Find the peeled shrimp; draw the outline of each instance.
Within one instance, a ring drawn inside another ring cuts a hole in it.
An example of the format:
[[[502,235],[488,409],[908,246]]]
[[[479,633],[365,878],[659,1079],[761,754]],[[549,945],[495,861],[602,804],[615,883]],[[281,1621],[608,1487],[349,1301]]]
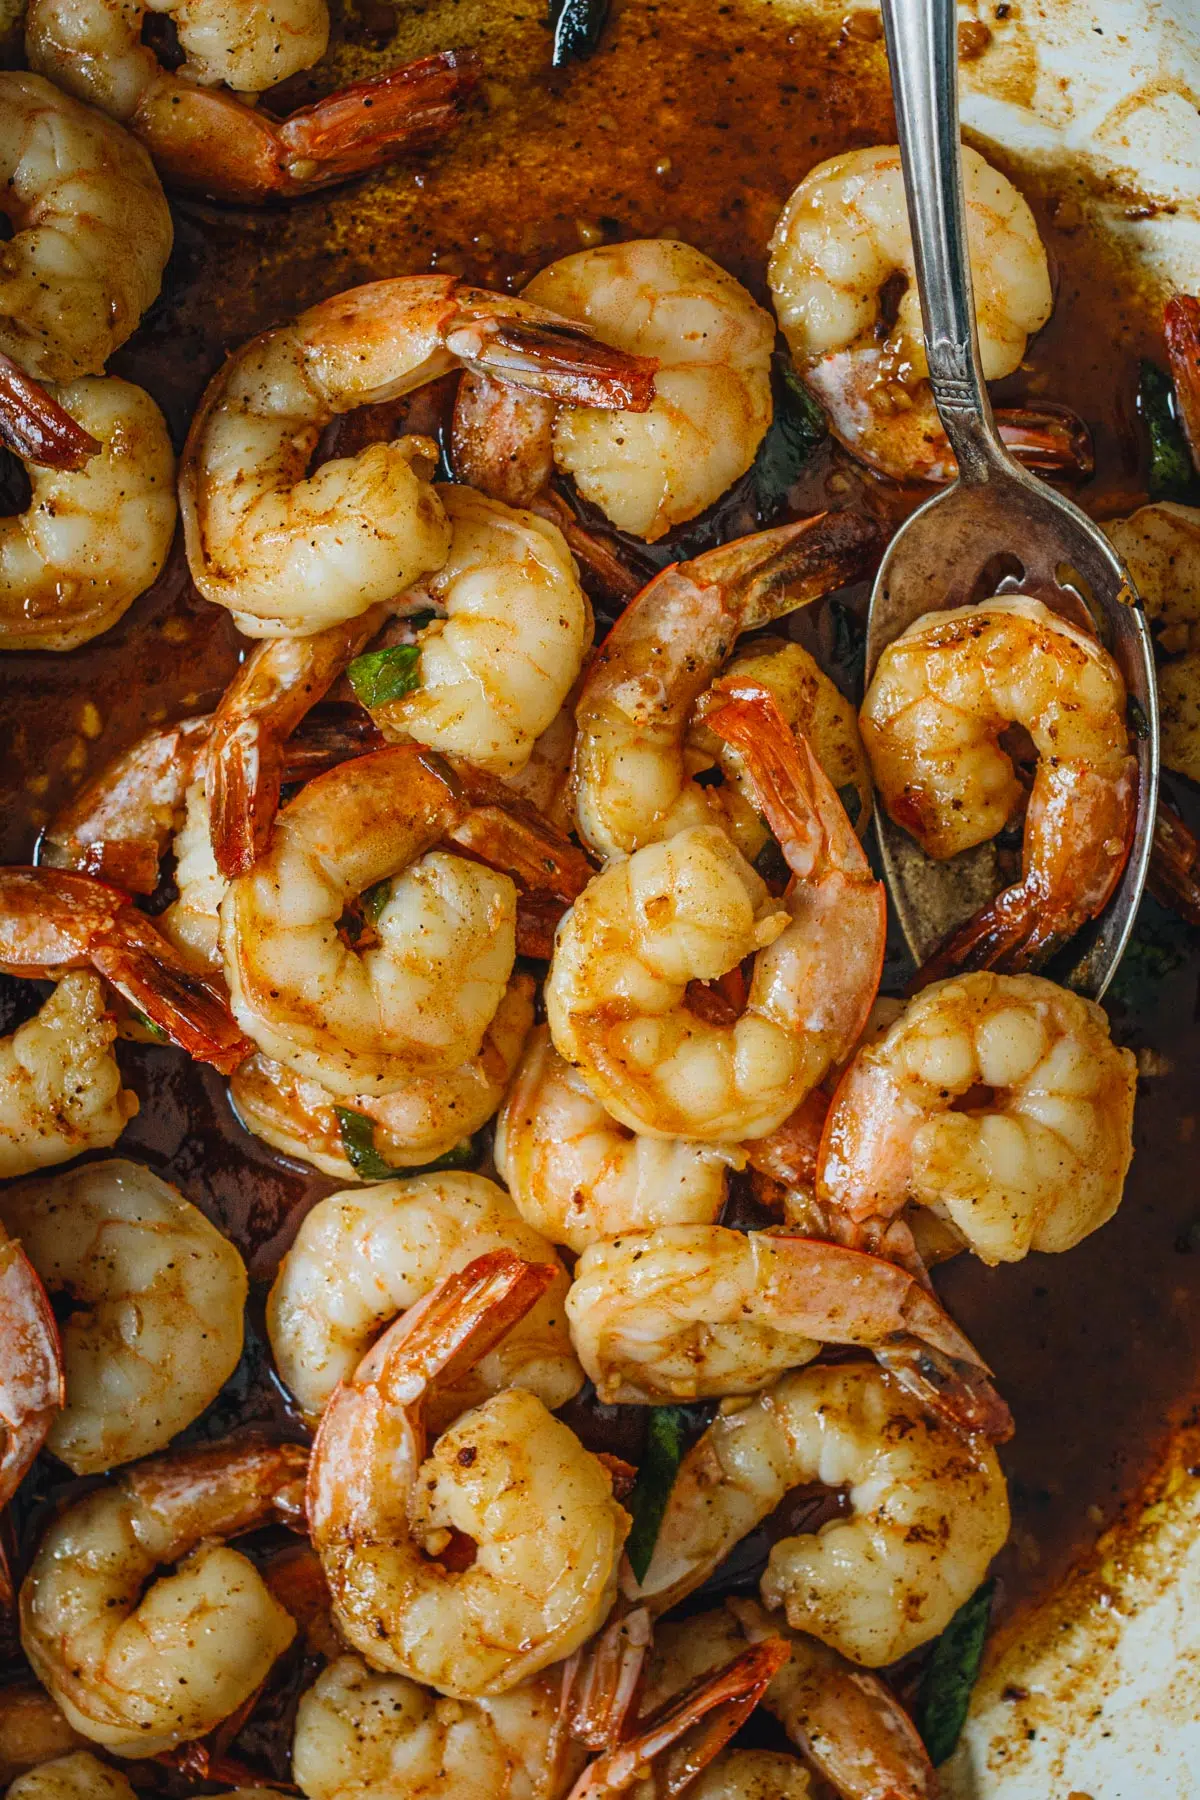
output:
[[[892,1662],[937,1635],[976,1588],[1009,1532],[1006,1486],[993,1448],[981,1439],[968,1440],[925,1414],[918,1401],[867,1364],[813,1366],[788,1376],[738,1410],[722,1412],[684,1459],[674,1484],[645,1581],[629,1593],[660,1612],[701,1584],[731,1549],[773,1512],[791,1488],[814,1482],[848,1490],[849,1512],[813,1533],[783,1537],[772,1546],[760,1588],[767,1606],[785,1608],[788,1623],[856,1662],[873,1668]]]
[[[544,886],[565,881],[573,893],[586,866],[577,852],[546,827],[498,807],[471,805],[469,772],[456,771],[416,746],[396,746],[367,755],[311,781],[280,813],[270,847],[249,873],[233,881],[221,905],[221,942],[234,1013],[263,1053],[341,1096],[384,1095],[400,1091],[415,1077],[451,1072],[476,1055],[509,983],[516,949],[517,889],[511,876],[431,847],[449,837]],[[376,943],[359,954],[338,930],[345,907],[373,888]]]
[[[790,196],[773,234],[767,274],[777,317],[804,380],[828,412],[831,429],[852,452],[892,479],[952,480],[956,464],[932,403],[899,148],[888,146],[844,152],[813,168]],[[1048,320],[1053,303],[1046,255],[1030,208],[1012,184],[971,147],[963,146],[963,180],[980,352],[985,380],[996,380],[1017,370],[1031,335]],[[1008,432],[1018,454],[1025,443],[1031,462],[1052,466],[1059,449],[1069,462],[1074,452],[1070,433],[1052,413],[1041,430]],[[903,283],[893,318],[883,309],[889,292],[898,280]]]
[[[631,1132],[608,1113],[591,1092],[581,1074],[560,1058],[544,1025],[533,1032],[497,1122],[494,1161],[522,1216],[552,1242],[564,1244],[574,1251],[626,1231],[652,1230],[661,1225],[711,1224],[717,1219],[725,1201],[728,1169],[741,1167],[745,1159],[736,1146],[658,1139]]]
[[[1006,1437],[1012,1431],[1007,1409],[990,1390],[979,1354],[915,1277],[886,1259],[786,1231],[743,1232],[719,1226],[683,1226],[630,1234],[583,1250],[565,1306],[577,1355],[604,1403],[656,1403],[752,1393],[815,1357],[824,1343],[868,1346],[930,1405],[968,1427]]]
[[[166,559],[175,527],[174,458],[166,425],[155,403],[139,388],[113,378],[72,380],[56,394],[67,413],[97,441],[99,451],[79,468],[66,470],[25,462],[31,484],[31,502],[23,512],[0,519],[0,649],[69,651],[109,629],[155,580]]]
[[[440,1386],[434,1397],[440,1419],[453,1418],[488,1395],[513,1385],[530,1390],[554,1410],[574,1396],[584,1380],[571,1347],[563,1310],[568,1280],[550,1244],[522,1220],[508,1198],[494,1183],[477,1174],[445,1171],[327,1196],[309,1212],[282,1263],[268,1299],[267,1326],[278,1371],[311,1423],[316,1423],[339,1382],[351,1380],[360,1361],[381,1331],[447,1277],[486,1251],[502,1249],[555,1270],[554,1279],[535,1306],[462,1381]]]
[[[530,975],[514,973],[485,1032],[478,1052],[454,1070],[434,1075],[413,1074],[400,1089],[380,1097],[356,1096],[348,1110],[367,1123],[375,1156],[395,1173],[436,1161],[472,1137],[497,1112],[516,1070],[534,1018],[534,983]],[[339,1179],[367,1178],[348,1158],[343,1121],[346,1110],[331,1091],[258,1053],[239,1066],[230,1079],[230,1097],[243,1125],[276,1149]]]
[[[194,1057],[229,1071],[249,1050],[233,1022],[223,997],[208,979],[196,973],[120,890],[82,875],[53,868],[0,868],[0,969],[17,976],[55,979],[67,971],[90,966],[164,1034]]]
[[[20,1595],[22,1647],[35,1673],[79,1732],[119,1754],[152,1755],[212,1730],[255,1691],[294,1636],[295,1625],[246,1558],[219,1541],[281,1517],[294,1518],[307,1454],[299,1446],[246,1439],[163,1456],[130,1469],[113,1485],[95,1490],[54,1517],[43,1537]]]
[[[45,1441],[64,1394],[61,1350],[58,1332],[46,1293],[28,1256],[0,1227],[0,1342],[4,1346],[0,1366],[0,1512],[7,1506]],[[7,1604],[12,1599],[7,1564],[0,1546],[0,1598]]]
[[[305,474],[321,433],[335,415],[406,393],[461,365],[485,367],[502,379],[561,397],[620,407],[631,399],[625,359],[593,341],[585,331],[522,301],[468,287],[452,276],[402,276],[349,290],[310,308],[291,324],[263,334],[236,351],[210,383],[193,420],[182,464],[180,491],[189,566],[204,597],[231,610],[241,630],[254,637],[305,634],[356,616],[395,596],[444,563],[452,541],[449,522],[428,477],[438,454],[430,439],[411,437],[373,445]]]
[[[128,1779],[119,1771],[88,1752],[81,1751],[41,1764],[19,1777],[7,1791],[14,1800],[136,1800],[136,1791]],[[241,1787],[221,1795],[220,1800],[268,1800],[273,1790],[267,1788]]]
[[[855,578],[865,569],[876,540],[873,529],[849,513],[821,515],[744,538],[662,571],[625,609],[593,660],[578,699],[574,776],[576,816],[583,839],[602,856],[628,853],[691,825],[723,820],[718,801],[692,777],[712,756],[689,757],[687,733],[693,706],[719,673],[739,634],[763,625]]]
[[[90,1163],[52,1177],[0,1189],[0,1220],[19,1240],[49,1292],[67,1295],[74,1304],[62,1327],[67,1401],[50,1428],[49,1448],[77,1474],[94,1474],[162,1449],[213,1400],[241,1357],[247,1278],[239,1253],[184,1196],[139,1164],[119,1159]]]
[[[1166,658],[1157,669],[1162,760],[1168,768],[1195,781],[1200,779],[1200,509],[1167,502],[1142,507],[1125,519],[1111,521],[1103,527],[1126,565]]]
[[[83,1151],[107,1148],[114,1143],[138,1108],[137,1095],[121,1086],[121,1075],[112,1048],[118,1029],[105,1004],[103,985],[95,975],[82,971],[66,974],[36,1015],[0,1043],[0,1177],[12,1177],[68,1160]]]
[[[1026,796],[999,738],[1014,721],[1029,732],[1039,756],[1025,818],[1022,877],[955,933],[929,968],[947,974],[969,955],[977,965],[1033,966],[1103,909],[1119,880],[1132,841],[1138,769],[1129,747],[1125,686],[1115,661],[1098,643],[1032,599],[996,599],[981,605],[925,615],[884,649],[863,703],[861,725],[876,784],[890,817],[914,835],[927,854],[940,860],[993,838],[1020,807]]]
[[[1099,1006],[1042,978],[978,972],[926,987],[878,1043],[863,1049],[842,1078],[826,1123],[818,1169],[818,1192],[855,1220],[894,1215],[910,1200],[945,1215],[975,1253],[988,1263],[1019,1260],[1032,1249],[1050,1253],[1069,1249],[1108,1220],[1118,1207],[1131,1155],[1136,1066],[1133,1054],[1110,1043],[1108,1020]]]
[[[749,689],[708,717],[708,727],[739,749],[760,808],[776,836],[793,877],[783,901],[772,900],[765,885],[717,826],[695,826],[610,866],[593,880],[560,926],[546,991],[547,1016],[558,1053],[582,1068],[598,1100],[624,1124],[650,1135],[728,1142],[764,1136],[777,1127],[857,1040],[877,991],[885,934],[885,899],[833,789],[804,740],[795,740],[766,692]],[[732,1024],[709,1023],[686,1005],[688,982],[719,980],[752,954],[756,957],[745,1008]]]
[[[322,1419],[314,1444],[308,1496],[309,1526],[333,1595],[335,1621],[348,1643],[378,1668],[408,1676],[458,1698],[503,1693],[575,1650],[603,1621],[615,1596],[618,1560],[630,1519],[612,1497],[610,1473],[532,1393],[510,1387],[458,1418],[426,1456],[425,1404],[433,1381],[486,1353],[544,1292],[556,1272],[497,1249],[446,1279],[385,1333],[351,1379],[339,1386]],[[460,1555],[464,1536],[475,1548],[469,1563]]]
[[[460,390],[455,419],[455,465],[460,477],[503,498],[528,506],[546,485],[554,467],[571,476],[579,492],[622,530],[652,541],[704,510],[748,470],[772,417],[770,362],[775,336],[771,319],[732,276],[692,246],[665,238],[602,245],[565,257],[540,271],[522,297],[582,323],[620,351],[655,360],[654,398],[648,410],[601,412],[592,404],[558,406],[507,394],[485,375],[469,374]]]
[[[0,247],[0,350],[37,378],[61,383],[100,373],[112,352],[128,338],[158,293],[172,238],[171,216],[153,167],[142,148],[117,126],[73,100],[38,74],[0,73],[0,175],[13,236]]]

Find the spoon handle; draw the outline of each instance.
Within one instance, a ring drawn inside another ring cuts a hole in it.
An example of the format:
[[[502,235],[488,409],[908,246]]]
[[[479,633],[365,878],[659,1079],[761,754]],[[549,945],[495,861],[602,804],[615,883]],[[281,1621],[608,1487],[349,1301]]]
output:
[[[1012,464],[997,432],[980,362],[967,243],[957,96],[957,20],[954,0],[881,0],[932,392],[965,484],[984,484],[999,466],[1007,472]]]

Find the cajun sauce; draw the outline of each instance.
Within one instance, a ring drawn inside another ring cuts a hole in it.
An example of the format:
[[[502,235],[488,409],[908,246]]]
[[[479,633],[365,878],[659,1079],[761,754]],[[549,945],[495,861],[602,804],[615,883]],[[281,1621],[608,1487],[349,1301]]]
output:
[[[198,395],[229,349],[318,299],[366,280],[434,267],[498,287],[518,287],[548,260],[589,244],[642,235],[678,235],[710,253],[765,300],[766,243],[787,194],[811,166],[836,151],[891,140],[893,125],[877,17],[739,0],[625,0],[591,60],[554,73],[543,10],[535,0],[463,0],[417,8],[357,0],[317,78],[322,90],[453,43],[478,46],[487,66],[481,101],[450,141],[405,167],[281,209],[243,210],[183,199],[175,204],[176,240],[160,301],[111,366],[156,396],[180,445]],[[1001,1605],[1009,1611],[1044,1594],[1137,1490],[1200,1375],[1200,1217],[1194,1180],[1200,960],[1194,935],[1147,901],[1140,936],[1112,996],[1116,1037],[1138,1049],[1143,1071],[1136,1123],[1137,1154],[1118,1218],[1070,1254],[991,1271],[965,1256],[937,1274],[944,1301],[991,1363],[1018,1425],[1003,1453],[1013,1499],[1014,1535],[1000,1562]],[[48,818],[95,772],[150,725],[211,708],[245,650],[226,614],[198,598],[178,550],[164,576],[113,631],[77,652],[0,657],[0,858],[27,861]],[[1056,400],[1080,412],[1095,436],[1096,475],[1076,496],[1100,517],[1144,499],[1143,442],[1134,404],[1137,358],[1163,355],[1155,305],[1085,221],[1083,178],[1064,163],[1020,178],[1046,241],[1056,282],[1056,313],[997,397],[1008,403]],[[277,1157],[236,1123],[220,1078],[169,1050],[123,1045],[122,1060],[143,1104],[116,1151],[145,1161],[203,1207],[241,1248],[261,1295],[308,1206],[338,1185]],[[876,481],[828,445],[817,453],[789,499],[794,513],[850,502],[896,522],[924,495]],[[288,1421],[257,1332],[241,1370],[191,1434],[214,1435],[247,1420]],[[571,1418],[599,1444],[637,1456],[640,1414],[631,1409],[574,1409]],[[6,1031],[37,1001],[29,984],[8,983]],[[289,83],[287,106],[313,98],[318,84]],[[29,1497],[54,1485],[44,1468]]]

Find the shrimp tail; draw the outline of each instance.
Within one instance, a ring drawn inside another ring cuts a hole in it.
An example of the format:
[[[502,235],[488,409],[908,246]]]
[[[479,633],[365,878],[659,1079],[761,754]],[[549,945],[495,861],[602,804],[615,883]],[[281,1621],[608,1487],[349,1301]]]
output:
[[[64,1399],[63,1364],[58,1330],[44,1286],[18,1243],[5,1237],[0,1243],[0,1317],[3,1321],[4,1360],[0,1375],[0,1507],[6,1506],[35,1458]]]
[[[1068,407],[1051,403],[1045,403],[1034,408],[999,408],[995,416],[1002,441],[1023,466],[1042,473],[1055,474],[1077,481],[1088,480],[1094,472],[1095,458],[1091,434],[1085,422]]]
[[[723,589],[729,605],[736,605],[741,633],[772,622],[784,612],[797,609],[868,573],[882,549],[881,533],[873,521],[848,512],[825,512],[735,540],[705,553],[683,567],[695,583]]]
[[[1148,880],[1150,891],[1160,904],[1176,913],[1191,925],[1200,926],[1200,841],[1174,810],[1160,803],[1157,813]]]
[[[198,1061],[211,1064],[224,1074],[230,1073],[255,1050],[234,1021],[223,993],[212,981],[189,968],[176,951],[132,905],[120,919],[114,941],[95,945],[89,958],[94,969],[173,1043]]]
[[[431,755],[425,760],[436,761],[440,773],[465,806],[462,816],[446,831],[446,838],[460,851],[511,875],[521,891],[522,914],[529,935],[518,944],[522,954],[546,954],[535,946],[544,942],[562,912],[582,893],[595,872],[587,856],[545,820],[537,810],[498,779],[456,758]]]
[[[42,386],[26,374],[8,356],[0,355],[0,440],[23,461],[63,471],[78,471],[102,450],[100,442],[83,428]]]
[[[625,1735],[626,1722],[634,1713],[653,1636],[649,1611],[642,1605],[612,1619],[598,1635],[564,1662],[561,1703],[565,1729],[572,1738],[597,1752],[613,1750]]]
[[[1200,298],[1179,294],[1169,299],[1164,306],[1164,333],[1181,423],[1191,452],[1193,464],[1200,470]]]
[[[884,1370],[954,1430],[969,1436],[980,1434],[992,1442],[1006,1442],[1012,1438],[1015,1428],[1010,1410],[980,1363],[951,1355],[918,1337],[907,1341],[898,1333],[895,1341],[873,1348],[876,1359]]]
[[[473,369],[563,403],[617,410],[647,412],[654,397],[658,360],[615,349],[597,340],[586,327],[530,305],[524,317],[498,316],[493,297],[465,287],[459,294],[457,311],[444,332],[447,351]]]

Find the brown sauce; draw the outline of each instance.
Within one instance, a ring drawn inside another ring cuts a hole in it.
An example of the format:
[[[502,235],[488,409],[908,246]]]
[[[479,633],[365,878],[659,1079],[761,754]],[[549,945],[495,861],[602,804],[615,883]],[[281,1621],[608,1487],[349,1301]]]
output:
[[[764,296],[765,245],[784,198],[810,166],[836,150],[888,140],[892,129],[881,43],[862,22],[798,25],[772,4],[626,1],[590,63],[552,74],[540,0],[403,9],[390,42],[390,8],[374,0],[346,16],[341,41],[320,75],[323,88],[452,42],[480,45],[488,66],[484,103],[448,145],[413,166],[282,210],[252,213],[185,200],[175,207],[177,237],[162,300],[113,365],[156,395],[179,442],[201,388],[228,348],[315,300],[369,278],[438,266],[495,285],[518,285],[549,259],[596,240],[670,232],[698,244]],[[1152,1053],[1137,1112],[1137,1156],[1119,1217],[1071,1254],[990,1271],[965,1257],[938,1276],[948,1306],[991,1361],[1018,1423],[1006,1452],[1015,1529],[1000,1566],[1007,1609],[1039,1597],[1138,1489],[1200,1374],[1200,1200],[1194,1176],[1199,958],[1182,929],[1148,905],[1168,972],[1113,1006],[1120,1038]],[[227,616],[199,600],[178,563],[113,632],[77,653],[0,657],[0,858],[27,860],[48,817],[85,779],[150,724],[210,707],[241,654]],[[1136,503],[1144,487],[1142,440],[1134,405],[1137,356],[1163,356],[1154,310],[1113,255],[1081,223],[1077,177],[1066,165],[1023,187],[1034,205],[1056,270],[1057,312],[1001,398],[1066,402],[1087,418],[1096,439],[1097,473],[1080,498],[1102,517]],[[308,1204],[337,1185],[282,1161],[236,1125],[219,1079],[172,1052],[125,1047],[123,1057],[144,1106],[118,1147],[182,1186],[239,1244],[257,1281],[268,1280]],[[286,1415],[259,1348],[199,1429]],[[792,499],[798,511],[849,480],[897,519],[916,498],[849,472],[839,454],[821,453]],[[595,1425],[618,1449],[622,1433],[600,1418]]]

